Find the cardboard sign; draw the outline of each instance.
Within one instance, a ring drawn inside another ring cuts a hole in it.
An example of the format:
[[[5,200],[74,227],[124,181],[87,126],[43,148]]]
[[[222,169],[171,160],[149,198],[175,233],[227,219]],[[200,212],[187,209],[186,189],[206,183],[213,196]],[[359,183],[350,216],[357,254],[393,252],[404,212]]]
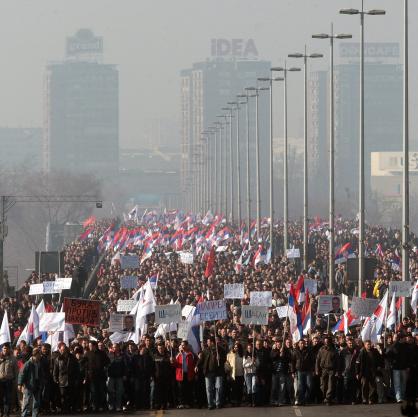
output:
[[[72,278],[63,278],[57,277],[55,280],[55,284],[58,289],[63,290],[70,290],[72,285]]]
[[[120,261],[121,269],[135,269],[139,267],[139,259],[137,255],[121,255],[120,257]]]
[[[393,293],[396,293],[397,298],[398,297],[408,297],[411,295],[411,291],[412,283],[409,281],[390,281],[389,284],[389,296],[391,297]]]
[[[243,305],[241,312],[241,323],[248,325],[268,325],[268,307],[258,306],[247,305]]]
[[[30,285],[29,294],[30,295],[38,295],[43,294],[44,289],[43,284],[44,283],[40,283],[38,284],[34,284]]]
[[[224,287],[224,298],[227,299],[243,299],[244,297],[244,284],[239,283],[235,283],[233,284],[225,284]]]
[[[133,315],[120,314],[112,313],[111,315],[110,313],[109,327],[109,331],[114,332],[134,332],[135,330],[135,320]]]
[[[293,248],[291,249],[287,249],[286,252],[286,256],[289,260],[290,259],[300,258],[300,249],[298,248]]]
[[[186,321],[183,321],[178,324],[177,337],[178,339],[183,340],[187,340],[190,327],[190,322]]]
[[[337,311],[341,309],[341,300],[340,296],[332,295],[321,295],[323,296],[319,296],[317,314],[327,314],[333,312],[339,312]]]
[[[138,283],[138,278],[135,276],[124,276],[120,278],[120,285],[121,289],[133,289],[137,287]]]
[[[123,312],[130,311],[136,306],[137,302],[137,300],[130,299],[128,300],[118,300],[117,307],[117,311],[119,312]]]
[[[304,280],[304,284],[305,292],[308,291],[310,295],[316,295],[317,293],[317,286],[318,282],[317,281],[313,279],[309,279],[305,278]]]
[[[178,323],[182,321],[181,308],[181,304],[171,304],[167,305],[159,305],[155,306],[155,324],[163,324]]]
[[[65,298],[64,303],[65,321],[69,324],[77,324],[91,326],[99,326],[100,320],[100,302],[98,301],[87,300],[81,299]]]
[[[260,306],[271,307],[272,305],[272,292],[270,291],[253,291],[255,292],[250,292],[250,305],[253,306]]]
[[[189,252],[180,252],[180,261],[184,264],[193,264],[194,260],[193,255],[193,253]]]
[[[45,312],[40,316],[39,325],[39,332],[55,332],[60,330],[63,326],[65,322],[65,312],[49,313]]]
[[[197,304],[197,314],[200,314],[201,321],[211,321],[222,320],[227,319],[227,316],[225,300],[213,300],[211,301],[207,301]]]
[[[55,281],[44,281],[43,284],[43,294],[49,294],[60,293],[61,291],[61,290],[58,283],[57,285]]]
[[[289,313],[290,309],[288,305],[284,305],[286,306],[282,306],[276,307],[276,310],[279,318],[286,318],[288,315],[288,311]]]
[[[379,299],[371,299],[365,298],[365,299],[357,297],[354,296],[352,300],[351,306],[351,310],[352,314],[358,317],[366,317],[371,316],[377,307],[379,303]]]

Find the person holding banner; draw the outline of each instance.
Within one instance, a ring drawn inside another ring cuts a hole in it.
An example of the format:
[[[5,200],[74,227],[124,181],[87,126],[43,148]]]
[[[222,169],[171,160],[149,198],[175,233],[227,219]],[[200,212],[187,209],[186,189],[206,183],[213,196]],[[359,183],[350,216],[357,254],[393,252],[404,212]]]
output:
[[[223,392],[225,369],[226,353],[222,346],[219,345],[217,339],[211,337],[207,339],[207,346],[203,351],[202,356],[199,360],[198,365],[201,365],[205,378],[206,391],[207,397],[208,409],[211,410],[215,408],[219,409],[222,408]],[[197,373],[198,369],[195,370]]]

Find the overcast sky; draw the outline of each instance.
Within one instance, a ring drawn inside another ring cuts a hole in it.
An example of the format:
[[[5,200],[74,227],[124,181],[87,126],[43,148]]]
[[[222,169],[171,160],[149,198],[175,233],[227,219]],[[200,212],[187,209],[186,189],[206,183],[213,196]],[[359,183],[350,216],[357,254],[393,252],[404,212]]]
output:
[[[120,137],[122,146],[136,146],[141,139],[143,122],[151,118],[179,120],[179,71],[210,55],[210,38],[254,38],[260,57],[279,65],[288,52],[301,50],[306,42],[316,51],[328,54],[326,41],[311,41],[311,33],[327,31],[332,20],[337,32],[350,32],[354,34],[354,40],[358,40],[359,16],[338,16],[338,8],[360,7],[361,0],[90,0],[2,0],[0,18],[0,47],[2,59],[0,83],[0,126],[41,126],[43,117],[43,79],[46,62],[64,58],[65,38],[83,27],[90,28],[104,39],[105,62],[118,64],[120,75]],[[396,42],[402,39],[402,0],[365,0],[366,8],[385,8],[388,16],[366,17],[366,40],[371,41]],[[418,31],[416,24],[410,29],[412,117],[417,111]],[[302,113],[298,99],[291,103],[289,132],[297,135]],[[417,22],[418,4],[410,1],[410,22]],[[291,86],[299,99],[302,84],[294,80]],[[314,68],[325,68],[325,63],[316,62]],[[412,133],[415,138],[415,125]]]

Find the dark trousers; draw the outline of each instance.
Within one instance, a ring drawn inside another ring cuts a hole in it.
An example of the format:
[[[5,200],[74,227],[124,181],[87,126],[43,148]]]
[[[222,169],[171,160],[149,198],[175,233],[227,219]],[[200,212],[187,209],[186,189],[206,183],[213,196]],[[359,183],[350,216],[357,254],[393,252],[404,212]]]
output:
[[[243,376],[236,376],[234,381],[233,379],[232,382],[232,394],[231,399],[233,404],[240,405],[242,401],[243,396],[244,378]]]
[[[376,385],[375,378],[374,376],[366,377],[365,376],[361,378],[361,383],[362,401],[365,402],[374,402],[376,399]]]
[[[335,387],[335,372],[332,370],[328,370],[324,369],[322,370],[321,379],[321,390],[323,395],[326,402],[332,402],[334,397]]]
[[[161,408],[159,407],[166,408],[167,406],[170,386],[170,381],[166,379],[155,379],[154,400],[154,404],[155,408]]]
[[[107,391],[106,386],[106,380],[103,376],[103,378],[95,378],[90,380],[90,384],[91,402],[94,410],[98,410],[100,408],[105,408],[106,404],[106,395]]]
[[[62,412],[68,412],[70,408],[70,404],[74,404],[74,399],[72,396],[72,391],[71,387],[67,386],[69,387],[59,387],[60,395],[60,403]]]
[[[139,394],[137,398],[137,407],[141,409],[148,409],[154,404],[151,404],[151,378],[146,376],[139,376],[137,380],[139,384],[138,389]]]
[[[178,395],[178,401],[179,405],[186,405],[191,406],[192,404],[191,393],[192,395],[192,382],[188,381],[187,374],[183,374],[183,380],[181,381],[177,381]]]
[[[0,380],[0,410],[2,414],[9,415],[11,407],[12,395],[12,388],[13,380]]]

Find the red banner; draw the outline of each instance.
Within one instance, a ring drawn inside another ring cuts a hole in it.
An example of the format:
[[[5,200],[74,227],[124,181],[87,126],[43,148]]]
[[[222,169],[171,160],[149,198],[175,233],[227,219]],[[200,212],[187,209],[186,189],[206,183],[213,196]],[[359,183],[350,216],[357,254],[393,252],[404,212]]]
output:
[[[92,326],[99,326],[100,320],[100,301],[95,301],[80,299],[65,298],[64,303],[65,321],[69,324],[78,324]]]

